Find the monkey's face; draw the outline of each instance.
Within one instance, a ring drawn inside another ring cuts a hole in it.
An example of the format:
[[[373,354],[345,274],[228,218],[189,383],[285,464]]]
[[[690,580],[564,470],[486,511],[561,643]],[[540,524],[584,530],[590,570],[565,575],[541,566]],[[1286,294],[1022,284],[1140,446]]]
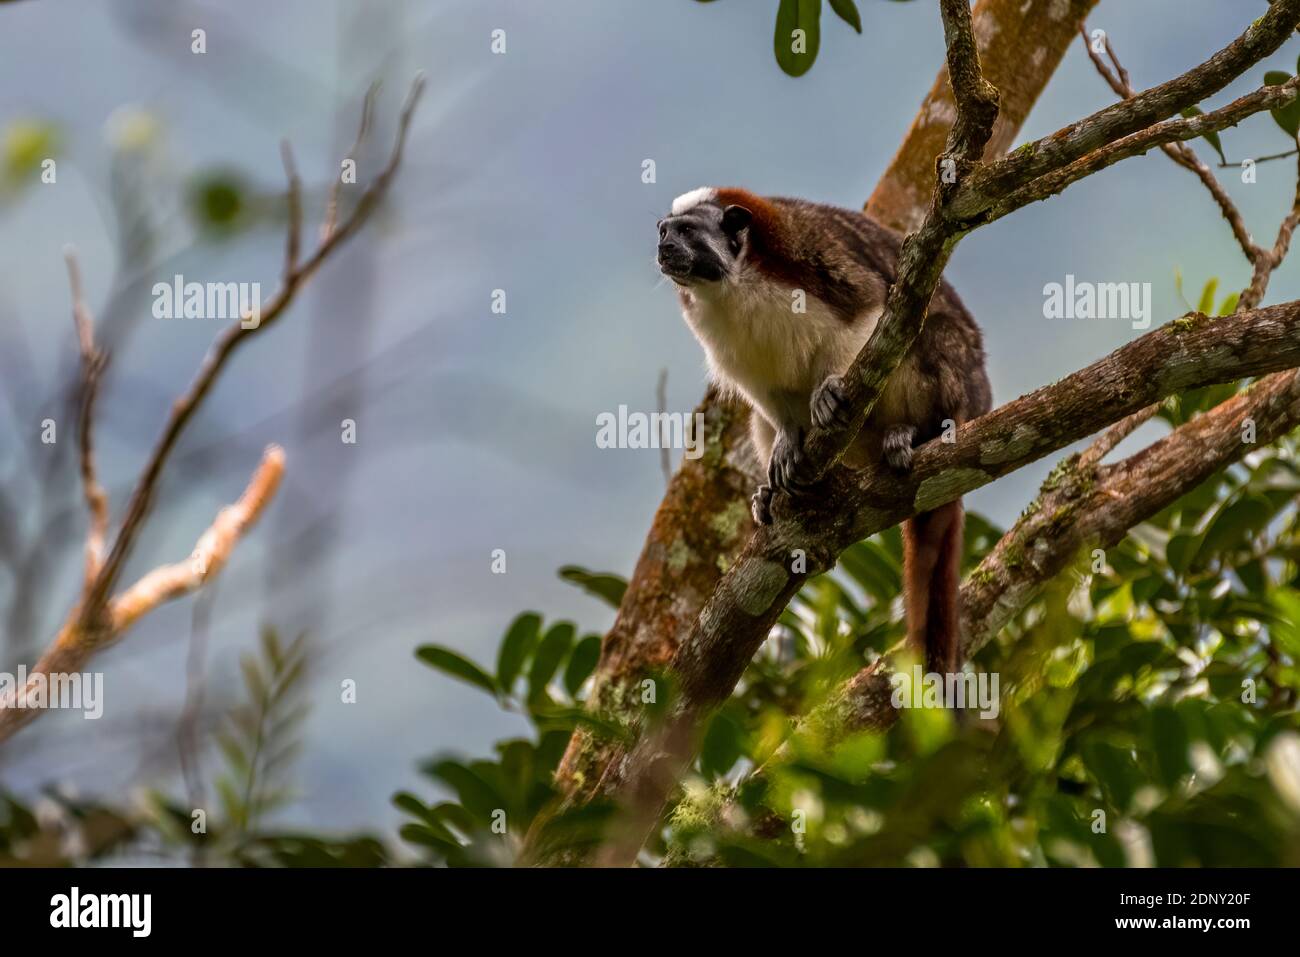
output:
[[[751,212],[743,207],[734,205],[723,208],[715,203],[700,203],[681,213],[668,216],[658,223],[659,239],[657,261],[662,273],[679,285],[685,286],[724,281],[732,276],[745,248],[745,231],[752,218]]]

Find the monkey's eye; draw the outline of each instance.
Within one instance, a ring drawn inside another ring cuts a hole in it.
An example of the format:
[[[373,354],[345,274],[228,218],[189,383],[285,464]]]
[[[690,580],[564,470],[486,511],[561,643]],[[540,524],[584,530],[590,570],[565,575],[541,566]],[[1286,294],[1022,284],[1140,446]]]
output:
[[[660,222],[658,229],[659,236],[661,240],[665,237],[667,229],[664,223]]]

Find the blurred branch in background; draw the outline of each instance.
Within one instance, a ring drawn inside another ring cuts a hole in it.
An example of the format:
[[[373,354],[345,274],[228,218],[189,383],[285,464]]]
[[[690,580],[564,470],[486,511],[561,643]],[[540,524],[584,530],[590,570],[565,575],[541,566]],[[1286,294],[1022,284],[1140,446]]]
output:
[[[358,231],[390,187],[399,165],[413,114],[423,88],[423,76],[417,76],[401,114],[397,135],[387,163],[367,187],[348,216],[340,222],[327,216],[317,247],[301,260],[301,220],[300,185],[289,148],[282,149],[289,187],[290,222],[287,233],[282,286],[255,318],[247,314],[218,337],[187,392],[173,403],[166,424],[141,473],[111,549],[101,562],[95,543],[98,515],[93,519],[86,579],[81,597],[53,643],[30,673],[27,684],[0,698],[0,742],[42,712],[26,705],[29,694],[42,688],[50,675],[79,672],[90,655],[120,639],[127,628],[159,603],[199,587],[222,567],[235,543],[260,514],[277,487],[283,470],[283,454],[276,448],[269,449],[240,502],[220,514],[213,526],[200,540],[189,562],[157,568],[114,599],[113,592],[151,507],[158,481],[175,445],[237,347],[272,324],[285,313],[299,290],[336,248]],[[98,372],[98,360],[94,360],[93,340],[74,268],[74,314],[86,369]],[[93,480],[89,415],[83,415],[83,475]],[[95,486],[87,485],[87,500],[95,503]],[[82,394],[92,402],[95,390],[87,387]]]

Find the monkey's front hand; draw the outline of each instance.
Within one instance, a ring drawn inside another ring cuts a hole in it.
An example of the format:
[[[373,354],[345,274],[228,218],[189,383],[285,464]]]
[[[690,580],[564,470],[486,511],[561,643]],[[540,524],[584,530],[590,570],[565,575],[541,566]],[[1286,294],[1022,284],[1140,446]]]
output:
[[[759,486],[751,499],[751,513],[755,523],[759,525],[772,525],[772,517],[770,508],[773,492],[769,485],[764,484]]]
[[[816,427],[824,429],[839,428],[846,428],[853,423],[848,413],[844,378],[835,374],[826,378],[813,393],[810,404],[811,421]]]
[[[806,488],[812,483],[809,473],[809,463],[802,449],[802,429],[780,429],[773,446],[768,467],[768,484],[773,492],[780,491],[793,494]]]
[[[917,430],[915,426],[907,425],[893,425],[886,430],[883,439],[883,455],[888,465],[894,469],[903,472],[910,471],[912,465],[913,451],[913,443]]]

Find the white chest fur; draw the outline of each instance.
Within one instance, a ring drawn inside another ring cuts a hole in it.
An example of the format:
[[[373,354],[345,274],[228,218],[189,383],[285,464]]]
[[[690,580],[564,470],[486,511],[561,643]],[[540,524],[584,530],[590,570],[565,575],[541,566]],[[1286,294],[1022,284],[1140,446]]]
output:
[[[796,294],[796,290],[765,280],[751,280],[691,288],[683,291],[684,316],[705,350],[712,375],[720,386],[738,392],[775,424],[786,417],[780,409],[792,407],[789,399],[796,396],[795,408],[807,408],[807,399],[826,376],[844,372],[873,330],[881,311],[877,308],[849,323],[831,311],[820,299]]]

